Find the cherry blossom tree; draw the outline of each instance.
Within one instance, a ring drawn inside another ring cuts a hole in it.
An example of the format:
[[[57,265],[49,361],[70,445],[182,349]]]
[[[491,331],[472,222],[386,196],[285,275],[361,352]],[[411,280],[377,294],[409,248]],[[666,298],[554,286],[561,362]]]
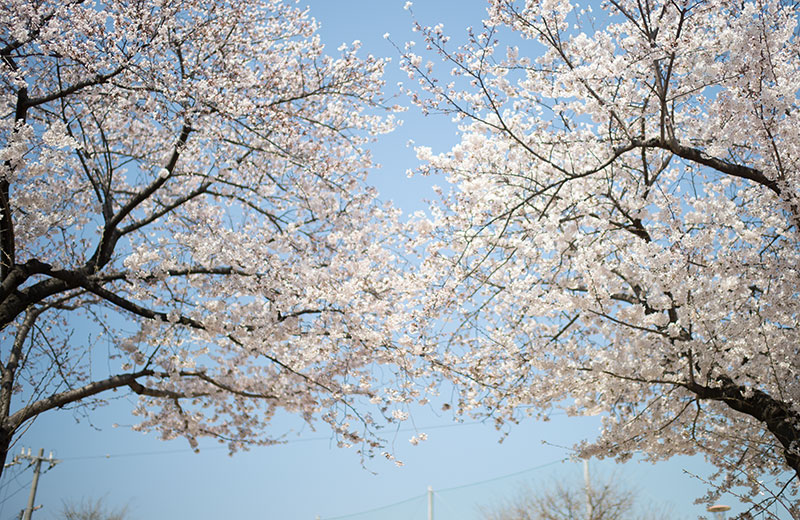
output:
[[[500,425],[519,419],[521,406],[544,418],[555,408],[565,408],[572,414],[602,414],[602,434],[578,447],[581,455],[626,459],[638,451],[654,462],[679,454],[702,454],[719,469],[716,492],[744,487],[753,494],[763,491],[760,477],[768,475],[774,490],[795,493],[800,473],[800,271],[798,176],[800,164],[800,45],[797,4],[781,0],[604,0],[601,5],[560,0],[490,0],[484,28],[469,32],[467,44],[454,47],[443,27],[418,26],[428,50],[417,51],[411,42],[402,50],[408,75],[420,84],[412,98],[426,111],[448,113],[460,122],[461,141],[446,154],[418,146],[424,173],[441,172],[455,188],[442,194],[429,216],[417,218],[418,247],[427,256],[417,275],[422,291],[414,324],[427,339],[413,347],[461,387],[457,410],[489,415]]]
[[[386,240],[393,232],[395,211],[379,203],[363,178],[371,161],[364,142],[394,126],[380,95],[383,60],[357,57],[358,42],[340,48],[338,58],[325,55],[309,14],[278,0],[249,3],[203,0],[6,1],[0,11],[0,148],[2,381],[0,385],[0,460],[21,430],[38,415],[53,409],[102,404],[111,394],[138,395],[139,429],[160,431],[164,439],[184,435],[194,448],[204,435],[228,444],[232,451],[251,443],[271,443],[280,437],[268,427],[278,411],[330,424],[341,444],[359,446],[366,453],[381,445],[374,431],[382,409],[381,380],[374,368],[393,359],[394,352],[384,347],[401,313],[392,313],[395,259]],[[383,400],[401,399],[402,389]]]

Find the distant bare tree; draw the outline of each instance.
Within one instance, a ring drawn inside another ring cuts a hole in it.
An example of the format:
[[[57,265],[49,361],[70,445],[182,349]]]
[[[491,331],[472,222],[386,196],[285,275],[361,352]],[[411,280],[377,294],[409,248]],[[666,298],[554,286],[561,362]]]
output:
[[[108,507],[104,497],[94,499],[83,499],[79,502],[69,501],[64,501],[60,517],[64,520],[127,520],[129,510],[128,505],[113,509]]]
[[[659,520],[668,518],[662,507],[659,514],[649,512],[643,513],[637,503],[637,492],[621,483],[615,475],[601,480],[595,478],[587,487],[583,483],[556,481],[551,485],[542,487],[530,484],[526,486],[514,497],[498,505],[480,508],[483,520]]]

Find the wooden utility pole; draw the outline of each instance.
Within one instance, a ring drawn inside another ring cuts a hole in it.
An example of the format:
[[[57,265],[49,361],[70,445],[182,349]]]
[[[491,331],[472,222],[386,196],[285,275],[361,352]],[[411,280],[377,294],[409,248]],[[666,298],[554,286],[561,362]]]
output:
[[[593,520],[592,490],[591,485],[588,460],[584,458],[583,463],[585,485],[586,499],[586,520]]]
[[[53,467],[62,460],[53,459],[52,451],[47,458],[43,457],[44,449],[41,448],[36,456],[32,456],[30,447],[25,454],[24,447],[20,455],[16,455],[11,463],[6,465],[9,466],[20,463],[21,460],[29,460],[34,467],[34,474],[28,501],[26,509],[21,514],[23,520],[31,520],[32,513],[37,508],[34,506],[39,477],[41,473],[41,468],[42,462],[49,462],[49,469]]]
[[[428,490],[427,498],[428,496],[428,520],[433,520],[434,511],[433,507],[433,490],[432,486],[429,486],[427,492]]]

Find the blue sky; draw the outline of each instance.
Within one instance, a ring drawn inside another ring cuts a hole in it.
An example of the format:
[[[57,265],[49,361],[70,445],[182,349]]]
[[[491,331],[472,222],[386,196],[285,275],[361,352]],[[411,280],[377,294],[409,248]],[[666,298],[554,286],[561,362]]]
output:
[[[477,504],[490,505],[514,494],[525,481],[542,485],[555,478],[570,478],[580,482],[583,468],[576,462],[560,462],[569,457],[569,445],[597,434],[598,418],[570,418],[559,414],[546,424],[530,420],[512,429],[504,443],[491,425],[471,422],[456,424],[431,412],[418,411],[412,421],[430,439],[414,448],[407,441],[415,432],[402,429],[389,436],[403,468],[383,460],[360,461],[355,451],[336,448],[327,430],[305,430],[284,445],[256,449],[230,457],[214,444],[204,444],[200,454],[193,454],[184,440],[161,442],[156,435],[134,433],[124,426],[132,422],[130,401],[122,395],[105,408],[90,412],[88,420],[69,411],[50,412],[35,421],[17,445],[53,452],[62,462],[41,476],[36,504],[44,506],[33,515],[40,519],[56,519],[63,500],[104,497],[110,506],[130,504],[130,519],[208,519],[225,518],[303,520],[342,518],[352,519],[426,519],[426,487],[435,489],[436,520],[475,518]],[[398,45],[415,37],[404,0],[303,0],[322,25],[321,36],[332,53],[340,43],[361,39],[364,53],[393,57],[386,74],[388,95],[397,94],[396,83],[406,78],[398,68],[398,53],[383,36],[387,31]],[[414,153],[405,146],[409,138],[442,152],[457,141],[456,127],[445,117],[424,118],[412,109],[402,116],[406,124],[374,146],[375,159],[385,166],[370,176],[385,198],[392,199],[407,212],[423,208],[433,183],[444,184],[444,179],[406,178],[405,170],[416,167]],[[702,482],[687,475],[684,470],[703,475],[710,469],[697,459],[680,459],[654,465],[631,463],[619,467],[612,462],[591,462],[592,472],[611,474],[639,490],[643,502],[657,508],[671,507],[672,518],[697,518],[705,509],[691,503],[705,491]],[[416,17],[425,24],[445,23],[445,30],[460,36],[468,25],[478,26],[485,10],[483,0],[420,0],[413,5]],[[26,503],[32,471],[23,465],[7,469],[0,484],[0,520],[14,519]],[[278,419],[277,430],[297,424],[290,418]],[[397,103],[408,104],[406,99],[398,96]]]

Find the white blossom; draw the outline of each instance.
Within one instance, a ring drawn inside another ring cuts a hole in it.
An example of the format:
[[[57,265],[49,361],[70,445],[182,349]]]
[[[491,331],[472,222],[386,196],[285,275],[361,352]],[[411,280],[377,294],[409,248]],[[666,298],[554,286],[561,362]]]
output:
[[[416,146],[422,173],[442,173],[450,184],[426,215],[412,218],[413,247],[420,253],[419,294],[410,301],[419,335],[406,340],[460,387],[455,408],[462,413],[485,414],[500,424],[518,419],[526,409],[545,415],[558,406],[573,414],[603,414],[602,435],[575,448],[582,454],[626,458],[636,451],[655,461],[675,455],[701,453],[721,471],[713,478],[722,490],[741,485],[757,497],[761,474],[800,476],[800,351],[799,190],[796,172],[800,170],[798,18],[796,8],[778,0],[736,4],[714,0],[702,4],[607,2],[598,11],[576,9],[568,0],[538,1],[490,1],[488,25],[459,48],[450,47],[441,27],[418,27],[429,47],[453,74],[447,79],[419,66],[422,58],[407,53],[404,68],[420,87],[408,93],[425,112],[453,114],[460,125],[460,142],[449,153],[435,154],[427,146]]]
[[[331,56],[324,54],[314,21],[288,1],[226,2],[216,0],[75,2],[11,0],[0,9],[0,33],[3,46],[0,174],[9,187],[2,195],[0,320],[6,376],[43,401],[17,402],[0,417],[13,437],[42,409],[99,402],[98,388],[139,393],[137,430],[158,430],[164,438],[185,437],[194,448],[200,435],[227,440],[231,452],[247,443],[270,444],[283,433],[272,431],[272,419],[280,410],[329,425],[344,445],[359,446],[367,457],[384,443],[375,433],[379,423],[397,419],[382,409],[389,386],[400,403],[415,393],[387,377],[402,365],[403,353],[382,348],[404,320],[398,297],[405,287],[398,251],[398,211],[378,202],[363,178],[371,163],[363,145],[396,125],[380,93],[385,60],[357,55],[358,40]],[[82,354],[97,342],[110,346],[108,364]],[[359,421],[349,412],[358,407]]]

